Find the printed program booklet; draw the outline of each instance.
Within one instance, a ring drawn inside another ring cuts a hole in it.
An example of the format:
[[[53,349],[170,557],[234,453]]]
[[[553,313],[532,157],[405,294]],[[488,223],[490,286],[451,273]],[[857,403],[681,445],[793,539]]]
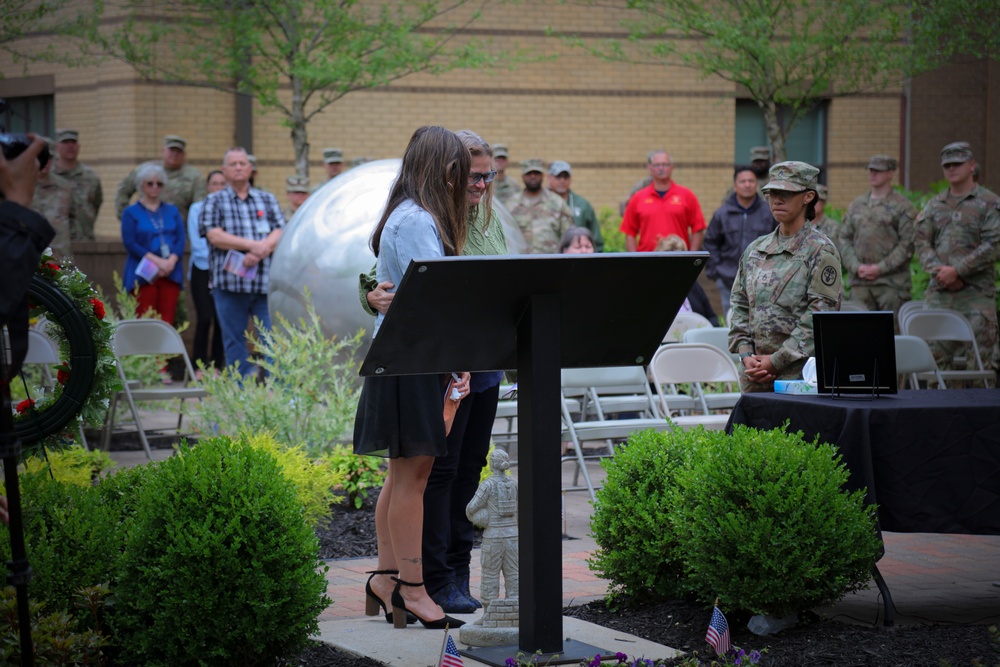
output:
[[[134,273],[148,283],[153,283],[159,272],[159,267],[151,260],[148,257],[144,256],[143,257],[137,266]]]
[[[233,274],[248,280],[253,280],[257,273],[258,269],[258,265],[246,266],[242,263],[245,257],[245,253],[230,249],[225,257],[224,269]]]

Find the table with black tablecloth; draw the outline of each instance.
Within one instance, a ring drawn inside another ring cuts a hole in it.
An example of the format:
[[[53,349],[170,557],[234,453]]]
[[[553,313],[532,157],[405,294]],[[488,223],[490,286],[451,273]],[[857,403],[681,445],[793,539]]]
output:
[[[820,440],[837,446],[850,473],[849,488],[866,488],[868,502],[877,504],[881,530],[897,532],[1000,534],[1000,389],[911,390],[869,400],[834,398],[828,395],[743,394],[734,408],[728,425],[743,424],[764,430],[779,427],[788,420],[790,431],[802,431],[809,441],[818,435]]]

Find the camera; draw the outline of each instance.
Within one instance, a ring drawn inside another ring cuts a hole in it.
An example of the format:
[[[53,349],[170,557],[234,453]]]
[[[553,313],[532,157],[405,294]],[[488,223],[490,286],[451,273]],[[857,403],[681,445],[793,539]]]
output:
[[[9,161],[15,158],[26,150],[32,143],[30,139],[24,134],[0,133],[0,144],[5,159]],[[38,155],[38,161],[40,169],[45,167],[51,157],[47,144]]]

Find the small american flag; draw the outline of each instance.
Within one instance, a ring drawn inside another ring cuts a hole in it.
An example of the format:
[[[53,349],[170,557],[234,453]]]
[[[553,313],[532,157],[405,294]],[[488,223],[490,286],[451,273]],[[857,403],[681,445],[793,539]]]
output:
[[[457,648],[450,634],[447,638],[444,652],[441,658],[440,667],[464,667],[464,663],[460,656]]]
[[[718,655],[722,655],[729,651],[730,647],[730,636],[728,624],[725,617],[716,605],[715,605],[706,636],[706,641],[713,647]]]

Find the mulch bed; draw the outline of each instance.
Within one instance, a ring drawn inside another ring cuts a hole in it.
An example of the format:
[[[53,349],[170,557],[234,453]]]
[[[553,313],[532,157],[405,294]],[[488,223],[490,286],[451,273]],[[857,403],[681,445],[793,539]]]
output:
[[[746,630],[747,617],[727,613],[732,635],[732,643],[745,649],[767,650],[759,664],[774,667],[835,666],[840,667],[939,667],[945,663],[955,667],[970,665],[1000,665],[1000,644],[992,641],[985,625],[938,625],[885,628],[852,624],[823,618],[811,613],[796,627],[768,637],[759,637]],[[702,657],[710,656],[711,649],[704,640],[710,613],[703,606],[682,601],[673,601],[654,606],[612,611],[599,601],[563,610],[566,615],[631,634],[687,653],[695,651]],[[373,494],[360,511],[341,503],[332,506],[330,521],[316,531],[320,542],[320,558],[327,559],[369,557],[375,555],[374,500],[377,494]],[[322,644],[316,644],[284,663],[288,667],[380,667],[382,663]],[[644,656],[656,659],[665,656]]]

